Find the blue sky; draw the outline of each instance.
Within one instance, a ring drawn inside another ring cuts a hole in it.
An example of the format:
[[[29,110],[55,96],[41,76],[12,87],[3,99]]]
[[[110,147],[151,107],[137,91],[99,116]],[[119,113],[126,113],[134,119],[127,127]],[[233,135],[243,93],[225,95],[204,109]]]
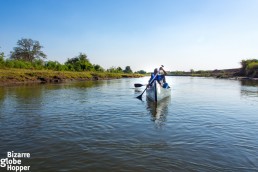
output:
[[[258,58],[258,0],[0,0],[0,16],[1,20],[0,39],[0,51],[3,51],[7,57],[16,45],[17,41],[22,38],[30,38],[38,41],[44,46],[43,50],[47,55],[48,60],[56,60],[62,63],[68,59],[74,57],[81,53],[86,53],[91,62],[102,66],[107,69],[112,66],[119,67],[131,66],[132,70],[142,70],[151,71],[155,68],[163,64],[167,70],[207,70],[233,68],[241,67],[239,63],[242,59],[254,58]]]

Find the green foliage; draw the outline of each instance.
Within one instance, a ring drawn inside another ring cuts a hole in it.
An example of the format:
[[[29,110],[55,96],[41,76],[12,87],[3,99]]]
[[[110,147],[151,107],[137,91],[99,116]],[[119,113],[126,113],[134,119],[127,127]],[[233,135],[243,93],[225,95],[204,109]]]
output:
[[[139,70],[141,71],[137,71],[136,73],[142,74],[146,74],[147,72],[143,70]]]
[[[114,73],[123,73],[123,71],[121,67],[115,67],[114,66],[110,67],[108,70],[107,68],[107,72]]]
[[[46,68],[49,69],[55,70],[57,67],[59,63],[56,61],[47,61],[45,65]]]
[[[32,63],[30,62],[28,62],[20,60],[15,60],[7,59],[5,63],[5,66],[9,68],[14,68],[27,69],[31,69],[32,67]]]
[[[34,69],[44,69],[44,61],[40,59],[35,59],[34,61],[33,59],[32,65]]]
[[[130,66],[126,66],[124,72],[125,73],[132,73],[132,70],[131,70]]]
[[[100,72],[104,72],[105,71],[104,68],[103,68],[99,65],[93,65],[94,70]]]
[[[258,67],[258,62],[252,62],[248,64],[247,67],[248,70],[255,70],[256,69],[257,71]]]
[[[68,70],[75,71],[93,71],[95,70],[95,66],[90,63],[89,59],[88,59],[86,54],[84,54],[80,53],[79,56],[72,58],[67,60],[67,62],[65,62],[65,66],[66,65]],[[99,70],[101,70],[101,66],[98,65],[96,68]]]
[[[22,38],[22,39],[17,41],[17,47],[14,47],[9,59],[4,60],[4,53],[0,53],[0,68],[11,68],[28,69],[32,69],[43,70],[43,69],[59,71],[73,71],[82,72],[86,71],[95,72],[93,71],[100,72],[105,72],[104,68],[97,64],[92,64],[89,60],[86,54],[81,53],[77,56],[73,58],[68,58],[65,64],[61,64],[57,61],[50,61],[44,62],[43,60],[47,56],[41,51],[42,47],[39,42],[31,39],[26,39]],[[126,66],[125,71],[120,67],[112,67],[105,71],[111,73],[133,73],[130,66]],[[140,73],[145,73],[145,71],[140,71]]]
[[[123,71],[121,67],[117,67],[117,69],[116,67],[117,73],[123,73]]]
[[[183,75],[184,73],[184,71],[175,71],[174,74],[177,75]]]
[[[4,61],[4,53],[2,51],[0,54],[0,61]]]
[[[61,71],[67,71],[68,70],[68,66],[60,64],[58,61],[49,61],[45,63],[45,68],[50,70]]]
[[[242,66],[241,70],[241,74],[247,76],[254,77],[258,77],[257,74],[258,76],[258,59],[250,59],[246,60],[243,60],[240,62]]]
[[[5,66],[4,53],[2,51],[0,54],[0,68],[3,68]]]
[[[11,59],[20,60],[26,61],[33,62],[33,60],[37,59],[46,58],[46,55],[40,49],[44,47],[40,45],[39,41],[37,41],[30,39],[26,39],[22,38],[24,39],[18,40],[17,45],[19,46],[15,47],[14,46],[14,50],[15,51],[11,52]]]

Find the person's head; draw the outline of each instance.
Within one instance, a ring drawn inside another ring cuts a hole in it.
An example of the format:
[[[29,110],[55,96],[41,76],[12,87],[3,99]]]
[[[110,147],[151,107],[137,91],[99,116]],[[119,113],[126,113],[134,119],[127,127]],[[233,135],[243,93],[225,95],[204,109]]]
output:
[[[154,74],[157,74],[158,73],[158,69],[156,67],[154,70]]]

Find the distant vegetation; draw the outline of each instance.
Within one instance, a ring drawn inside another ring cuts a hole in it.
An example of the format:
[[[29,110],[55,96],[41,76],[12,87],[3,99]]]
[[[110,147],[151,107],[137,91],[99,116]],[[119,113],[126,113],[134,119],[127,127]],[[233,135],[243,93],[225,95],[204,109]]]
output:
[[[254,77],[258,77],[258,59],[250,59],[246,60],[242,60],[241,63],[242,67],[241,68],[240,74],[244,76]]]
[[[40,49],[44,47],[40,45],[39,41],[35,41],[31,39],[22,39],[17,41],[17,47],[14,47],[13,49],[14,51],[12,52],[11,50],[11,57],[9,58],[16,60],[21,60],[29,62],[32,62],[37,59],[46,58],[46,54],[42,53],[44,52]]]
[[[72,80],[93,80],[106,79],[126,77],[140,77],[144,75],[133,72],[130,66],[126,66],[124,70],[120,67],[111,67],[106,70],[98,64],[92,64],[85,53],[79,53],[79,55],[68,59],[63,65],[57,61],[46,61],[47,56],[41,49],[43,48],[38,41],[35,41],[31,39],[22,39],[17,42],[17,47],[14,47],[10,53],[10,57],[5,59],[5,54],[2,52],[0,52],[0,85],[16,84],[21,83],[40,82],[60,82]]]
[[[123,69],[120,67],[115,67],[113,66],[108,69],[104,69],[104,68],[97,64],[92,64],[85,53],[79,53],[79,55],[68,59],[63,65],[57,61],[46,61],[47,56],[42,50],[43,46],[37,41],[30,39],[22,39],[17,41],[17,47],[14,47],[10,54],[10,58],[4,59],[5,56],[3,52],[0,52],[0,69],[9,69],[11,68],[41,70],[65,71],[72,72],[96,72],[91,76],[107,76],[120,77],[124,74],[133,74],[133,72],[129,65]],[[249,59],[247,60],[243,60],[240,62],[242,67],[238,69],[210,70],[206,71],[203,70],[195,71],[192,69],[188,72],[182,71],[178,71],[168,72],[169,75],[184,76],[203,76],[208,77],[210,76],[220,78],[226,78],[238,76],[253,77],[258,77],[258,59]],[[134,73],[143,74],[147,74],[147,71],[141,70]],[[107,74],[99,74],[101,73],[109,73]]]
[[[240,68],[231,69],[213,70],[202,70],[194,71],[192,68],[189,72],[181,71],[174,71],[168,72],[168,75],[177,76],[196,76],[207,77],[226,78],[237,77],[241,77],[258,78],[258,59],[249,59],[247,60],[242,60],[240,63],[242,67]]]
[[[98,64],[92,64],[85,53],[81,53],[77,56],[72,58],[68,58],[66,62],[62,64],[57,61],[46,61],[47,56],[42,50],[43,46],[37,41],[30,39],[23,39],[17,41],[17,47],[14,47],[10,54],[10,58],[4,59],[5,56],[3,52],[0,52],[0,68],[4,69],[8,68],[31,69],[37,70],[41,70],[46,69],[44,70],[65,71],[75,71],[80,72],[84,71],[93,72],[102,72],[126,74],[132,74],[133,72],[130,66],[126,66],[124,70],[120,67],[111,67],[106,70]]]
[[[141,71],[137,71],[136,73],[143,74],[147,74],[147,72],[143,70],[139,70]]]

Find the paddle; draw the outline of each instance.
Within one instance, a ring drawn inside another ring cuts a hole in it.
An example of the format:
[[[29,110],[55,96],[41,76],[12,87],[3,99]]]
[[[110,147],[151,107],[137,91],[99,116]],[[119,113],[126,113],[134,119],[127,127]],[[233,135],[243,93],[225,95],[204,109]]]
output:
[[[146,83],[145,85],[137,83],[133,85],[136,87],[139,87],[146,86]]]
[[[146,90],[148,86],[146,86],[146,87],[142,93],[142,94],[136,97],[137,98],[141,100],[142,100],[142,96]],[[152,83],[159,73],[160,69],[159,69],[157,73],[149,83]],[[164,67],[162,64],[161,67]]]

